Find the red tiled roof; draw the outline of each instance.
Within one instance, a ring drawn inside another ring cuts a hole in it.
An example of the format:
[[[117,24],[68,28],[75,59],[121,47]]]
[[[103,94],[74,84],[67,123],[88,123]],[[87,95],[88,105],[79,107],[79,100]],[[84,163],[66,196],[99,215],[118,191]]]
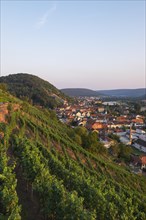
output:
[[[141,163],[146,165],[146,156],[142,156],[140,159],[141,161]]]
[[[143,124],[143,119],[139,118],[137,119],[132,119],[132,122],[137,123]]]

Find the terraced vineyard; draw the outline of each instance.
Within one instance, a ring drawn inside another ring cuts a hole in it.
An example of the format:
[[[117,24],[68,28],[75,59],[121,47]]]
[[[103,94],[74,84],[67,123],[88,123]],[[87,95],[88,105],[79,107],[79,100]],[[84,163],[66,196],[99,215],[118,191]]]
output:
[[[146,220],[146,178],[132,174],[123,167],[113,163],[109,158],[100,154],[96,156],[85,150],[72,140],[70,133],[70,128],[64,125],[57,120],[52,111],[32,106],[27,103],[15,98],[4,92],[0,91],[0,98],[1,104],[7,102],[9,114],[6,115],[6,123],[0,123],[1,138],[0,149],[1,158],[0,163],[0,219],[4,219],[15,220],[24,219],[65,220],[91,220],[95,219],[100,220]]]

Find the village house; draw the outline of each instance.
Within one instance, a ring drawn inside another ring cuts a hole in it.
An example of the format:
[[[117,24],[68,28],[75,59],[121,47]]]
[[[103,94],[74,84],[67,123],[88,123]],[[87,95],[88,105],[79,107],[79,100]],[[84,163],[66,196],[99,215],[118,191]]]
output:
[[[109,148],[114,144],[114,140],[110,139],[112,138],[107,137],[103,138],[100,138],[101,144],[102,142],[105,148]]]
[[[80,126],[84,126],[85,128],[87,121],[86,117],[85,119],[84,119],[77,124]]]
[[[146,106],[141,106],[140,112],[141,110],[141,112],[146,111]]]
[[[114,122],[116,121],[108,123],[108,127],[109,129],[114,128],[114,129],[119,128],[126,127],[130,127],[130,122],[125,123],[123,122]]]
[[[121,122],[127,122],[127,116],[125,114],[124,116],[120,116],[116,118],[116,121]]]
[[[144,124],[144,120],[141,118],[134,118],[136,119],[132,119],[132,122],[135,124]]]
[[[107,101],[109,102],[104,102],[101,104],[111,106],[118,105],[120,103],[112,101]]]
[[[141,165],[141,169],[146,169],[146,156],[141,156],[140,159]]]
[[[94,124],[93,122],[92,129],[93,130],[102,130],[107,128],[107,125],[103,123],[99,122],[95,122]]]
[[[141,157],[137,156],[132,156],[132,164],[136,167],[140,167],[142,169],[146,169],[146,156],[139,156]]]
[[[133,141],[132,146],[136,148],[141,151],[146,152],[146,141],[142,139],[138,138],[138,139]]]
[[[103,107],[98,107],[98,111],[99,113],[103,113],[105,110],[105,108]]]

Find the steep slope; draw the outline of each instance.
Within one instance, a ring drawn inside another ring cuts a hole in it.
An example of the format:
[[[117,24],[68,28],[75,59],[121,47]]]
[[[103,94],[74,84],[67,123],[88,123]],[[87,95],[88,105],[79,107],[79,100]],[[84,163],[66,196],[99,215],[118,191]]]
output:
[[[14,74],[6,76],[0,77],[0,83],[6,83],[8,87],[8,91],[12,94],[20,98],[24,97],[26,98],[27,97],[28,99],[33,101],[33,103],[41,105],[46,107],[53,108],[59,105],[66,100],[70,101],[69,97],[68,97],[51,84],[48,82],[36,76],[28,74],[21,73],[19,74]]]
[[[15,220],[24,219],[31,219],[33,214],[38,216],[43,219],[48,220],[52,219],[63,220],[78,219],[91,220],[95,219],[102,220],[123,220],[128,219],[142,220],[146,219],[146,178],[132,174],[124,168],[115,164],[105,157],[101,155],[95,156],[82,148],[72,140],[72,130],[66,126],[60,123],[52,112],[45,109],[40,109],[20,100],[16,99],[8,94],[4,93],[0,90],[1,105],[7,102],[9,111],[6,115],[7,123],[0,123],[0,132],[5,134],[1,138],[0,153],[1,157],[0,164],[0,188],[1,192],[0,196],[0,217],[7,220],[7,218]],[[25,192],[21,192],[22,188],[19,188],[22,182],[26,191],[26,197]],[[28,200],[31,207],[28,210],[27,200],[27,196],[29,196]]]

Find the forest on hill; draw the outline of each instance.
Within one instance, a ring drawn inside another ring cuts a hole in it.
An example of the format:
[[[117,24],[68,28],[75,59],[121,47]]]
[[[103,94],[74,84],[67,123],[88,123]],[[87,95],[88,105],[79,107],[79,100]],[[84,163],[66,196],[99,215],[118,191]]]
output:
[[[84,133],[77,133],[71,128],[60,122],[56,117],[55,113],[51,110],[32,105],[26,101],[19,99],[0,89],[0,106],[7,106],[7,111],[5,111],[5,121],[0,123],[0,153],[1,157],[0,164],[0,219],[5,220],[34,220],[92,220],[146,220],[146,178],[131,173],[128,169],[113,162],[100,145],[97,145],[97,150],[94,155],[94,145],[90,148],[94,137],[90,135],[88,146],[80,146],[78,139],[79,135],[84,135]]]
[[[79,97],[79,96],[83,97],[87,96],[88,97],[92,96],[95,97],[97,96],[98,97],[102,96],[102,94],[97,92],[98,91],[90,90],[92,89],[80,88],[64,88],[66,89],[61,89],[62,92],[67,95],[73,97]]]
[[[105,95],[111,96],[122,97],[127,97],[136,98],[144,96],[146,97],[146,88],[141,88],[137,89],[122,89],[106,90],[101,90],[97,92],[101,92]]]
[[[32,102],[32,103],[47,107],[52,109],[62,104],[65,100],[70,101],[71,101],[71,98],[70,98],[64,94],[54,86],[47,81],[44,80],[34,75],[22,73],[18,73],[20,74],[13,74],[6,76],[0,77],[0,84],[2,84],[3,83],[7,85],[7,88],[10,93],[22,99]]]
[[[61,90],[62,92],[69,96],[79,97],[80,96],[84,97],[85,96],[90,97],[88,96],[99,97],[103,97],[126,98],[138,98],[142,99],[146,98],[146,88],[134,89],[124,89],[106,90],[93,90],[81,88],[66,88]]]

